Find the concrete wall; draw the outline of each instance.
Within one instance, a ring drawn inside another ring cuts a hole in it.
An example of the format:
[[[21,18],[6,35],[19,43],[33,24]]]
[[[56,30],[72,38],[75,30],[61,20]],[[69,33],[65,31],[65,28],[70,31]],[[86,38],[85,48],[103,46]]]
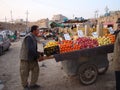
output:
[[[10,30],[15,31],[16,30],[21,31],[25,31],[26,29],[26,25],[25,24],[17,23],[12,23],[0,22],[0,30]]]

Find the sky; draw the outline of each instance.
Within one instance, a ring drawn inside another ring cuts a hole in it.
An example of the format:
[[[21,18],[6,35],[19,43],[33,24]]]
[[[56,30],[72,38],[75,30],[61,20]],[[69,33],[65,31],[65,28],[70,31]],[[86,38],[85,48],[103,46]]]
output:
[[[70,19],[74,17],[82,17],[86,19],[90,18],[94,18],[95,16],[95,11],[98,10],[98,14],[99,16],[104,14],[105,12],[105,7],[107,6],[109,9],[109,11],[113,11],[120,10],[120,0],[0,0],[0,21],[10,21],[11,19],[11,15],[13,20],[18,19],[22,19],[26,20],[27,15],[26,13],[28,10],[28,21],[36,21],[44,18],[49,18],[51,20],[53,16],[54,15],[61,14],[69,18]]]

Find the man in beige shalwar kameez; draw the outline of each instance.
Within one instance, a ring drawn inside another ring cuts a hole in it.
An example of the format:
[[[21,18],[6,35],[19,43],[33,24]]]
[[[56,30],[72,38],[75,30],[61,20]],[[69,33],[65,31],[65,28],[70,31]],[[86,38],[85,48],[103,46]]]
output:
[[[116,40],[114,46],[114,54],[113,63],[114,67],[113,65],[115,72],[116,86],[116,90],[120,90],[120,24],[118,24],[117,28],[116,32],[117,30],[117,33],[115,33],[116,37]]]

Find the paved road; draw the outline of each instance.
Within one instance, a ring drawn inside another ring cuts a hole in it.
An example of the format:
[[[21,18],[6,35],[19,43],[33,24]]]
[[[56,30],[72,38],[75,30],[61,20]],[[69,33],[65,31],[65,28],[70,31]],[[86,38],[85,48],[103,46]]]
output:
[[[65,72],[61,69],[61,64],[60,62],[56,63],[54,59],[50,59],[42,62],[39,62],[40,70],[40,74],[38,82],[42,87],[43,88],[37,90],[115,90],[115,84],[114,73],[115,72],[111,71],[111,64],[110,62],[110,67],[108,71],[107,71],[105,75],[99,75],[97,80],[94,84],[86,86],[81,84],[78,79],[79,78],[71,78],[67,76]],[[19,67],[19,53],[21,44],[21,40],[20,40],[16,42],[13,42],[11,47],[9,51],[5,52],[5,54],[1,56],[0,57],[0,80],[2,80],[5,86],[3,90],[22,90],[21,84],[20,84]],[[41,47],[41,45],[39,45],[39,50],[44,50]]]

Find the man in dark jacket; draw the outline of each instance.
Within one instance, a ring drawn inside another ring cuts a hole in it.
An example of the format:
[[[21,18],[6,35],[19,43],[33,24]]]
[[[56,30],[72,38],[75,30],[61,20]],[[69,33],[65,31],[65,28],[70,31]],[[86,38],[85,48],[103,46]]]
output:
[[[20,54],[20,73],[22,85],[23,86],[25,90],[29,90],[29,88],[39,88],[40,86],[36,84],[36,83],[38,79],[39,73],[39,69],[38,60],[43,60],[43,59],[42,57],[38,57],[40,56],[40,52],[37,51],[37,41],[36,37],[39,33],[39,31],[38,26],[34,25],[31,27],[31,32],[27,35],[26,36],[23,40],[21,49]],[[30,71],[31,71],[31,81],[29,86],[28,84],[28,79]]]

